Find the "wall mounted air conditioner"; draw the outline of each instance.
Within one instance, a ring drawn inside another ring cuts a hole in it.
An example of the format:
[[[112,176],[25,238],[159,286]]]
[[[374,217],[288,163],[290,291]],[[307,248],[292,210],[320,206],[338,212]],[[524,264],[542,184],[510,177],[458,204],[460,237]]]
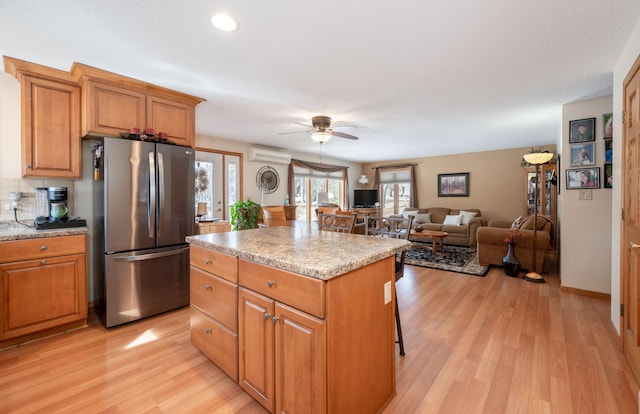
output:
[[[256,147],[249,147],[249,152],[248,157],[250,161],[254,161],[272,163],[285,164],[289,164],[291,160],[291,154],[279,151],[264,148]]]

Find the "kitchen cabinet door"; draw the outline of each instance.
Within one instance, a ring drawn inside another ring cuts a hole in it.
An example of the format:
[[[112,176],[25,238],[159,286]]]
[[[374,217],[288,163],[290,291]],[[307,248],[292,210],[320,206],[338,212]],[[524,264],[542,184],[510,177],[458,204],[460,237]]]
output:
[[[142,129],[146,127],[146,95],[133,89],[120,87],[98,81],[88,80],[83,91],[85,101],[82,122],[82,135],[109,136],[117,136],[121,133],[128,133],[131,127],[136,127]]]
[[[0,265],[0,303],[2,307],[0,315],[0,341],[26,335],[76,321],[87,320],[86,279],[86,256],[83,254],[73,255],[15,262]]]
[[[148,94],[146,102],[146,126],[154,128],[155,133],[164,132],[168,134],[167,139],[179,145],[192,147],[195,143],[195,109],[194,105],[190,105]]]
[[[239,330],[239,384],[243,389],[270,412],[274,412],[274,316],[275,302],[271,299],[240,287],[239,292],[239,310],[238,314]]]
[[[275,412],[280,413],[326,413],[327,407],[326,374],[326,322],[320,319],[283,304],[276,303],[275,308],[276,315],[275,332],[275,374],[276,406]]]
[[[21,79],[22,137],[22,157],[23,177],[79,178],[81,173],[81,157],[80,148],[81,142],[79,118],[80,108],[80,87],[67,83],[25,75]]]

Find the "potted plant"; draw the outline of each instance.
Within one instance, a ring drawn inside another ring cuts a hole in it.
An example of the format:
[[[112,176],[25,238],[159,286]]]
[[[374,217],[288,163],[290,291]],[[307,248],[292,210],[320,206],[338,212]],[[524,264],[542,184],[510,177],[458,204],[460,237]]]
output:
[[[230,206],[231,221],[234,231],[257,228],[258,226],[257,222],[260,209],[260,204],[256,203],[249,199],[246,201],[239,201]]]

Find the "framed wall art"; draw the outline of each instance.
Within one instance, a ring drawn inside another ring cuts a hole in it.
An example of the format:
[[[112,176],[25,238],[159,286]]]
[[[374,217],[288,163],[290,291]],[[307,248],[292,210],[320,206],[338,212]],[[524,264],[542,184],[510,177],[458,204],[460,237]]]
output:
[[[566,169],[566,185],[568,190],[573,189],[587,189],[600,188],[600,167],[592,167],[594,168],[570,169]]]
[[[469,197],[469,172],[465,173],[438,174],[438,197]]]
[[[606,188],[613,188],[613,187],[612,164],[605,164],[604,167],[604,183],[603,187]]]
[[[571,160],[570,165],[571,167],[578,166],[595,165],[595,142],[587,142],[589,143],[576,144],[572,144],[570,149],[571,153]]]
[[[574,120],[570,121],[570,128],[569,143],[579,143],[593,141],[595,140],[595,118],[586,118],[588,119]]]
[[[609,139],[613,138],[613,126],[612,124],[613,120],[613,116],[612,112],[607,114],[603,114],[602,116],[603,120],[603,138],[605,139]]]
[[[605,141],[604,139],[605,157],[605,163],[612,163],[612,139],[606,139]]]

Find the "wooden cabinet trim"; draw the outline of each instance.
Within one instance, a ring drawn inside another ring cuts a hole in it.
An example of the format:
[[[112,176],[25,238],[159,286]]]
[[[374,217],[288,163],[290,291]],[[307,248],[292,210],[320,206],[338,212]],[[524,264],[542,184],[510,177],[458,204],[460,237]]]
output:
[[[99,81],[103,83],[110,84],[128,89],[136,89],[145,94],[151,93],[168,99],[186,104],[195,106],[202,102],[206,101],[205,99],[159,86],[111,72],[80,63],[74,62],[71,68],[70,75],[79,85],[84,80]]]

